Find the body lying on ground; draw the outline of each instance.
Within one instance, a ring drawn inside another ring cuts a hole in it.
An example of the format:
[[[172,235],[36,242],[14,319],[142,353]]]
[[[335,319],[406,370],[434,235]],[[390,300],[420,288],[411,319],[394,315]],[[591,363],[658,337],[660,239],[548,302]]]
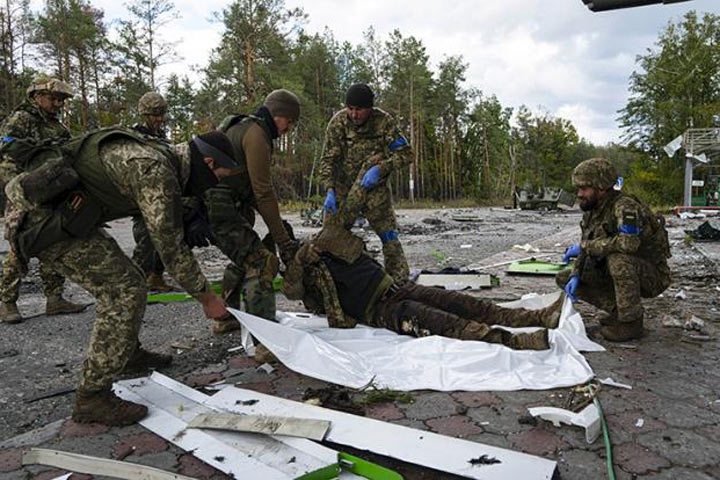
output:
[[[438,335],[465,340],[476,340],[502,344],[515,349],[543,350],[549,348],[547,328],[557,328],[563,301],[562,296],[550,306],[543,309],[533,310],[504,308],[462,293],[408,283],[398,284],[364,250],[364,243],[360,238],[341,228],[326,226],[313,240],[304,243],[287,269],[284,282],[284,293],[289,299],[302,300],[310,311],[327,315],[329,326],[339,328],[352,328],[359,322],[373,327],[384,328],[403,334],[418,336]],[[529,333],[513,333],[495,326],[518,327],[536,326],[545,328]]]

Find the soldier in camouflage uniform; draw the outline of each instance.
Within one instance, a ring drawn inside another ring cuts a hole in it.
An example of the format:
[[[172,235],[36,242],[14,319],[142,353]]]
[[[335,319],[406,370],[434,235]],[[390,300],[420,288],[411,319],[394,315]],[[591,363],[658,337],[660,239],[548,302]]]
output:
[[[133,221],[133,235],[136,245],[133,251],[133,259],[147,275],[147,286],[150,291],[166,292],[173,289],[164,281],[163,274],[166,269],[150,239],[149,233],[141,216],[134,216]],[[143,118],[142,122],[134,124],[132,129],[140,133],[166,142],[166,133],[164,128],[167,104],[162,95],[156,92],[146,92],[138,101],[138,112]]]
[[[40,168],[19,174],[7,187],[9,210],[5,232],[23,260],[33,256],[53,263],[61,272],[93,294],[97,300],[97,314],[82,371],[73,418],[76,422],[97,422],[109,425],[128,425],[146,416],[147,407],[119,399],[111,391],[112,381],[122,371],[169,365],[171,357],[146,351],[140,347],[138,336],[145,309],[147,290],[143,273],[101,226],[109,220],[140,214],[144,219],[154,245],[171,274],[185,290],[201,303],[207,318],[218,318],[227,315],[226,303],[212,291],[191,251],[183,240],[184,230],[193,227],[182,224],[182,196],[197,196],[216,184],[219,178],[232,175],[236,167],[230,142],[221,132],[209,132],[176,147],[153,141],[130,130],[111,128],[91,133],[66,145],[73,161],[71,169],[78,183],[68,191],[68,184],[55,196],[44,198],[48,185],[41,184],[44,177],[50,185],[63,176]]]
[[[399,285],[373,260],[363,252],[364,246],[362,240],[338,226],[326,225],[317,237],[301,246],[286,272],[283,291],[289,299],[303,300],[309,311],[326,314],[331,328],[352,328],[359,322],[375,327],[389,329],[399,333],[420,337],[432,335],[439,335],[466,340],[479,340],[492,343],[500,343],[515,349],[542,350],[549,348],[547,328],[556,328],[559,322],[563,297],[548,307],[539,310],[507,309],[465,294],[417,285],[409,282]],[[541,326],[546,328],[530,333],[511,333],[492,325],[515,327]]]
[[[70,133],[58,118],[66,99],[72,96],[71,86],[59,80],[42,75],[35,78],[27,91],[28,98],[7,117],[0,127],[0,137],[4,137],[5,142],[0,146],[2,157],[2,183],[5,184],[19,173],[14,161],[4,150],[10,139],[17,138],[38,141],[54,139],[64,141],[70,138]],[[23,320],[16,303],[19,296],[20,284],[22,277],[17,257],[11,248],[3,263],[2,279],[0,283],[0,321],[7,323],[18,323]],[[85,308],[87,304],[76,304],[65,300],[62,296],[65,278],[55,271],[52,264],[40,262],[39,271],[43,284],[46,297],[46,315],[54,315],[79,312]]]
[[[407,281],[409,269],[398,235],[398,227],[392,205],[388,178],[392,172],[404,168],[412,162],[412,153],[408,143],[389,114],[374,106],[374,94],[366,84],[355,84],[348,89],[346,96],[346,108],[336,113],[330,121],[327,128],[324,149],[319,168],[319,181],[327,190],[325,205],[327,222],[341,223],[349,231],[355,218],[342,219],[337,216],[338,208],[350,199],[360,202],[359,212],[367,218],[371,227],[381,239],[386,270],[399,283]]]
[[[596,158],[584,161],[575,168],[572,177],[573,184],[579,189],[577,195],[584,214],[580,225],[582,230],[581,242],[570,247],[566,253],[565,261],[577,256],[572,268],[560,272],[555,279],[572,300],[581,299],[605,311],[599,318],[604,327],[600,330],[603,337],[611,341],[627,341],[642,336],[644,310],[640,299],[655,297],[664,291],[672,282],[667,260],[671,256],[663,217],[652,213],[648,207],[636,197],[622,193],[614,188],[618,175],[614,167],[606,159]]]
[[[254,229],[254,209],[259,212],[268,228],[272,240],[279,248],[281,257],[285,262],[292,258],[296,251],[296,244],[287,234],[280,215],[277,197],[272,184],[271,167],[273,140],[288,132],[300,116],[300,105],[296,95],[286,90],[280,89],[271,92],[257,112],[248,116],[235,115],[224,119],[219,128],[227,134],[234,147],[235,157],[241,166],[237,175],[223,180],[218,186],[207,191],[205,199],[215,244],[232,261],[225,270],[223,281],[223,295],[229,306],[239,309],[241,296],[245,298],[245,306],[248,313],[270,320],[275,320],[275,295],[272,283],[279,268],[274,245],[271,252],[261,241]],[[240,325],[233,316],[215,321],[214,332],[223,333],[238,329]]]

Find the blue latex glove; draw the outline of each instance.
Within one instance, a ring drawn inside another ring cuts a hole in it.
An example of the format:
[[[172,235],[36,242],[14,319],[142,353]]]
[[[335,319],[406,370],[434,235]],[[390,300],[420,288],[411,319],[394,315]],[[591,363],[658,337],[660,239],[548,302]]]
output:
[[[579,256],[582,252],[581,246],[578,244],[574,244],[572,245],[566,249],[563,259],[563,263],[568,263],[571,258],[574,258]]]
[[[361,186],[366,189],[370,189],[378,185],[380,178],[381,171],[379,166],[375,165],[367,170],[363,177],[361,181]]]
[[[325,203],[323,203],[323,208],[332,214],[337,213],[337,202],[335,199],[335,190],[328,190],[328,192],[325,196]]]
[[[579,278],[576,276],[572,276],[567,283],[564,289],[566,295],[573,303],[577,302],[577,297],[574,295],[580,282]]]
[[[336,214],[338,210],[337,208],[336,197],[333,189],[327,191],[325,202],[324,200],[324,209],[329,212]]]

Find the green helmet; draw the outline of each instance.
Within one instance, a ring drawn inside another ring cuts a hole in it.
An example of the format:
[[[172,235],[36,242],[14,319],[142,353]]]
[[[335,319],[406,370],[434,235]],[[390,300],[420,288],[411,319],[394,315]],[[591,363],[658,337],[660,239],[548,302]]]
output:
[[[35,77],[26,91],[27,95],[31,98],[35,93],[44,92],[53,93],[61,96],[65,98],[73,97],[73,92],[70,85],[58,79],[41,74]]]
[[[603,158],[592,158],[582,162],[576,166],[572,174],[572,182],[575,187],[591,187],[600,190],[609,190],[617,183],[618,173],[615,167],[607,160]]]
[[[268,94],[263,104],[269,109],[271,116],[283,116],[288,118],[295,122],[297,122],[300,116],[300,103],[297,96],[293,93],[285,89],[277,89]]]
[[[139,99],[138,106],[138,110],[141,115],[164,115],[167,111],[167,104],[162,95],[156,92],[147,92]]]

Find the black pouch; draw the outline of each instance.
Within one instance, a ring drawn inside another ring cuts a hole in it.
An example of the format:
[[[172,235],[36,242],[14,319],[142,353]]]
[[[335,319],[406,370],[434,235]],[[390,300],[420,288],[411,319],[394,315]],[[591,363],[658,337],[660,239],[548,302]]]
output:
[[[61,220],[63,230],[73,237],[84,237],[88,235],[99,226],[102,215],[102,209],[99,203],[85,192],[81,190],[76,190],[71,192],[58,208]]]

